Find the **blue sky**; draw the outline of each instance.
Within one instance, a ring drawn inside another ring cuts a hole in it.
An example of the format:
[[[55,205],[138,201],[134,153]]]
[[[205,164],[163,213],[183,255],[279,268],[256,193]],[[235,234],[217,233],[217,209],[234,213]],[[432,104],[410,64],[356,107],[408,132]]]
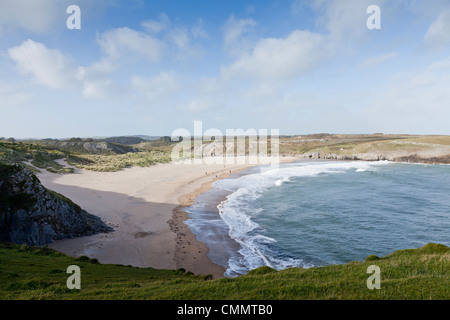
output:
[[[203,128],[232,129],[279,129],[281,134],[334,133],[373,133],[450,134],[450,1],[444,0],[293,0],[223,1],[63,0],[18,0],[0,2],[0,136],[22,138],[56,138],[145,134],[150,135],[170,135],[175,129],[184,128],[192,132],[194,120],[203,120]],[[69,30],[66,26],[68,5],[78,5],[81,10],[81,30]],[[366,11],[369,5],[378,5],[381,10],[381,30],[369,30],[365,24],[370,15]]]

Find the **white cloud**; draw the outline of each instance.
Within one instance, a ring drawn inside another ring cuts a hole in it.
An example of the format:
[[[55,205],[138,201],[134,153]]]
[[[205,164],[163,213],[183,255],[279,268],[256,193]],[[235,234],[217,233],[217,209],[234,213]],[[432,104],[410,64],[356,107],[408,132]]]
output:
[[[437,69],[436,66],[441,65],[446,61],[435,62],[420,72],[398,75],[390,80],[382,90],[377,90],[376,96],[372,97],[365,96],[365,100],[370,102],[368,107],[365,112],[366,120],[381,126],[386,126],[382,129],[392,132],[421,133],[435,133],[444,130],[448,131],[448,120],[450,117],[450,92],[448,89],[450,86],[450,78],[445,70]]]
[[[194,38],[209,38],[209,36],[204,26],[203,19],[199,19],[197,23],[193,26],[192,26],[190,30]]]
[[[196,79],[190,82],[189,85],[184,87],[185,90],[182,102],[177,103],[178,109],[188,111],[192,113],[203,112],[207,110],[213,113],[223,113],[227,108],[227,103],[231,100],[235,98],[236,91],[235,90],[230,83],[226,82],[221,79],[206,77],[204,78]],[[235,94],[230,95],[230,91]]]
[[[128,60],[134,62],[141,60],[144,60],[150,62],[157,62],[163,57],[164,44],[158,39],[147,34],[126,27],[114,29],[98,35],[97,41],[109,61],[114,62],[120,60]]]
[[[43,44],[30,39],[15,47],[8,49],[8,57],[16,62],[18,70],[24,74],[31,75],[34,82],[41,84],[53,89],[79,88],[85,98],[107,99],[113,96],[117,96],[116,92],[120,92],[133,95],[133,89],[141,101],[151,101],[155,102],[158,98],[165,99],[168,94],[173,93],[178,84],[175,75],[169,72],[162,72],[156,76],[147,78],[134,76],[126,71],[120,77],[125,81],[117,82],[114,77],[128,67],[133,65],[154,64],[166,58],[167,53],[173,54],[178,59],[201,54],[200,48],[191,42],[192,38],[206,36],[200,29],[201,25],[197,24],[199,28],[194,36],[189,28],[174,28],[161,40],[149,34],[124,27],[110,30],[97,35],[97,42],[103,54],[97,61],[87,66],[77,66],[70,56],[63,53],[57,49],[50,49]],[[129,86],[123,83],[130,80]],[[173,51],[167,51],[169,47]]]
[[[204,111],[210,108],[211,107],[211,103],[206,99],[202,98],[196,98],[192,100],[191,100],[184,109],[191,112],[199,112]]]
[[[87,67],[79,67],[76,75],[75,76],[78,81],[82,84],[82,92],[84,98],[91,99],[119,99],[123,90],[113,79],[111,74],[114,70],[114,64],[109,61],[103,59]]]
[[[300,13],[305,5],[305,3],[301,0],[292,0],[291,5],[291,13],[295,15],[296,14]]]
[[[66,28],[66,21],[69,16],[66,12],[67,7],[74,4],[79,6],[82,10],[82,20],[98,19],[104,12],[107,7],[113,6],[117,5],[117,1],[105,0],[12,0],[2,0],[0,3],[0,26],[3,30],[20,29],[37,34],[42,34]]]
[[[162,33],[158,36],[124,27],[110,30],[97,36],[97,42],[100,46],[105,56],[91,67],[91,71],[108,73],[114,71],[118,65],[126,63],[131,64],[135,64],[141,62],[154,63],[159,62],[168,56],[174,57],[177,59],[183,59],[202,56],[205,52],[200,45],[194,39],[207,37],[207,33],[202,28],[201,21],[191,28],[185,27],[171,27],[167,21],[167,27],[156,26],[148,21],[143,24],[149,31]]]
[[[134,98],[142,101],[146,104],[151,104],[160,103],[167,100],[172,97],[173,93],[179,88],[179,81],[175,73],[171,72],[162,72],[158,75],[153,77],[144,77],[136,76],[131,79],[131,84],[130,86],[131,94]]]
[[[147,32],[153,34],[157,34],[165,30],[169,27],[170,23],[170,21],[168,17],[165,13],[161,13],[158,20],[150,20],[144,21],[141,25],[145,30]]]
[[[99,99],[108,98],[117,94],[118,88],[114,81],[107,74],[113,71],[113,66],[112,61],[103,59],[89,67],[76,66],[70,56],[64,54],[56,49],[49,49],[43,44],[29,39],[19,46],[8,49],[8,54],[11,59],[15,61],[20,72],[32,76],[32,81],[52,89],[61,89],[74,88],[80,90],[85,98],[95,98]]]
[[[448,0],[435,0],[431,1],[415,0],[409,0],[402,3],[407,9],[411,10],[414,14],[419,15],[427,18],[434,19],[441,13],[446,11],[450,9],[450,4]]]
[[[426,34],[424,38],[425,43],[430,46],[434,48],[442,48],[449,44],[450,44],[450,9],[439,14],[439,15],[433,22],[428,29]]]
[[[62,88],[68,85],[76,79],[77,69],[74,67],[70,58],[59,51],[55,49],[49,49],[44,45],[29,39],[19,46],[8,49],[9,57],[15,61],[20,71],[25,74],[31,74],[36,82],[54,89]]]
[[[239,54],[248,49],[250,44],[242,37],[249,33],[257,25],[256,21],[250,18],[248,19],[236,19],[232,14],[223,27],[224,35],[223,42],[226,50],[233,54]]]
[[[181,59],[181,60],[192,57],[199,57],[203,56],[204,52],[202,48],[193,38],[192,31],[184,27],[180,27],[172,29],[166,36],[165,40],[168,44],[174,46],[175,50],[173,51],[176,59]]]
[[[101,79],[92,80],[86,79],[83,85],[83,96],[86,98],[103,99],[107,98],[111,98],[114,92],[111,87],[113,83],[110,79],[105,78]]]
[[[398,54],[397,52],[393,52],[385,54],[378,56],[366,58],[361,64],[362,67],[365,68],[372,68],[376,67],[381,64],[391,59],[392,59],[399,55]]]
[[[180,49],[186,49],[189,47],[190,41],[188,30],[185,28],[175,28],[169,33],[168,37],[173,44],[175,44],[176,47]]]
[[[39,33],[45,32],[51,29],[61,16],[63,20],[65,16],[64,4],[57,0],[43,0],[39,1],[19,0],[15,0],[13,1],[0,1],[0,25],[18,27],[32,32]],[[58,16],[58,12],[63,13]]]
[[[184,57],[198,54],[201,50],[196,49],[192,42],[195,39],[204,39],[209,37],[203,25],[203,20],[199,18],[198,22],[191,27],[183,26],[173,26],[168,16],[164,13],[161,13],[158,20],[150,20],[144,21],[141,25],[147,33],[149,33],[153,35],[162,34],[161,38],[169,44],[175,45],[176,48],[183,51],[183,54],[179,54],[178,57]]]
[[[431,70],[440,70],[450,68],[450,57],[448,58],[443,60],[437,61],[431,64],[429,68]]]
[[[315,10],[322,14],[322,18],[318,19],[318,25],[326,28],[332,38],[338,40],[347,39],[355,37],[360,37],[365,34],[368,30],[366,26],[366,22],[369,15],[365,12],[370,5],[376,5],[380,6],[382,15],[387,6],[383,6],[383,3],[387,0],[314,0],[310,5]]]
[[[326,48],[327,44],[323,36],[306,31],[296,30],[285,38],[265,38],[260,40],[253,49],[252,51],[241,55],[234,63],[227,67],[222,67],[222,75],[226,80],[237,76],[242,76],[269,81],[273,81],[294,78],[303,74],[314,68],[327,52]]]

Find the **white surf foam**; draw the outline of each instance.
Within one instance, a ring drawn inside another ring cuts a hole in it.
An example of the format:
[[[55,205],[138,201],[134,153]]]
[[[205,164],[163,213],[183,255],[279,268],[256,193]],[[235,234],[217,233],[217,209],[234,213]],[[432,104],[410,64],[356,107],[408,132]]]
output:
[[[264,192],[274,187],[279,187],[293,177],[309,177],[321,174],[334,174],[343,173],[351,169],[361,172],[369,169],[374,170],[378,166],[387,164],[390,162],[364,162],[360,161],[346,162],[330,161],[332,162],[304,162],[281,165],[279,168],[246,175],[236,179],[226,179],[216,182],[215,187],[233,191],[218,207],[221,217],[229,227],[229,235],[243,247],[239,251],[241,258],[233,257],[229,262],[229,268],[226,273],[227,276],[239,275],[247,272],[252,269],[265,265],[279,270],[291,267],[300,267],[307,268],[313,266],[300,259],[295,259],[288,257],[280,258],[266,246],[277,241],[258,232],[261,228],[252,218],[262,213],[262,208],[255,208],[255,200],[262,196]]]

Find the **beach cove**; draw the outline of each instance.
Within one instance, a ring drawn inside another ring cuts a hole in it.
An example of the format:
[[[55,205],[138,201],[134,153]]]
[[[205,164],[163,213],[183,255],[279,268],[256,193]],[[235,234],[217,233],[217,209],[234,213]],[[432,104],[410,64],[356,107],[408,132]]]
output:
[[[161,269],[182,269],[198,274],[212,274],[214,278],[233,277],[263,265],[267,265],[278,270],[291,267],[307,268],[364,259],[369,254],[385,255],[398,249],[417,247],[429,242],[449,243],[445,233],[445,197],[438,195],[446,191],[440,187],[434,191],[438,196],[421,198],[413,201],[411,197],[418,190],[415,180],[426,179],[432,182],[424,189],[431,190],[446,176],[447,165],[419,165],[371,161],[304,160],[293,157],[282,157],[278,168],[251,164],[160,164],[144,168],[134,167],[115,172],[97,172],[75,169],[75,174],[59,175],[46,172],[38,175],[44,186],[66,196],[89,212],[98,216],[115,230],[111,233],[56,241],[48,246],[75,258],[83,255],[97,259],[104,264],[118,264]],[[388,203],[403,201],[402,207],[397,209]],[[367,236],[379,244],[373,247]],[[436,231],[432,237],[428,229]],[[377,219],[383,219],[384,223],[380,225]],[[356,227],[362,223],[361,232]],[[355,225],[355,230],[346,230]],[[396,232],[387,232],[387,228]]]
[[[97,216],[114,229],[111,233],[55,241],[48,246],[73,257],[84,256],[97,259],[104,264],[120,264],[138,267],[149,267],[161,269],[175,269],[182,268],[197,274],[211,274],[215,277],[223,277],[225,268],[212,262],[208,257],[208,249],[205,244],[197,240],[184,222],[189,216],[181,209],[191,204],[198,195],[208,190],[215,181],[256,165],[254,164],[193,164],[169,163],[142,168],[138,167],[127,168],[117,172],[95,172],[76,168],[73,174],[60,175],[42,171],[38,176],[44,186],[65,196],[79,205],[88,212]],[[292,157],[284,157],[281,162],[289,162],[297,159]]]

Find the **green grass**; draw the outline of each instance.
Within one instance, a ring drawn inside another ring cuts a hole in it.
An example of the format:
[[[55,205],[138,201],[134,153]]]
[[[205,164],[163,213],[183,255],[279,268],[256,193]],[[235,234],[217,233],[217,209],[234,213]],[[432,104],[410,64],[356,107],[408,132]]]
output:
[[[27,168],[36,173],[41,169],[60,174],[73,173],[74,169],[59,164],[55,160],[66,158],[69,164],[79,168],[94,171],[104,171],[106,172],[117,171],[127,167],[136,166],[144,167],[154,165],[158,163],[166,163],[171,161],[171,154],[169,148],[151,148],[149,145],[140,152],[121,154],[90,154],[64,150],[58,150],[48,146],[41,142],[0,142],[0,163],[9,164],[18,164]],[[29,161],[33,165],[31,166],[25,163]]]
[[[211,280],[209,276],[199,276],[183,270],[160,270],[149,268],[138,268],[116,265],[104,265],[85,257],[75,259],[49,249],[20,246],[0,245],[0,299],[186,299],[262,299],[389,299],[450,299],[450,248],[437,244],[429,244],[421,248],[398,251],[386,257],[378,258],[371,256],[367,261],[307,269],[292,268],[281,271],[276,271],[267,267],[258,268],[241,277]],[[69,265],[78,265],[81,269],[81,290],[67,290],[66,283],[68,276],[65,271]],[[368,266],[375,264],[381,268],[381,289],[369,290],[366,285],[367,278],[371,275],[366,273]]]
[[[86,155],[68,156],[67,160],[69,164],[83,169],[94,171],[103,171],[105,172],[118,171],[122,169],[134,166],[145,167],[157,164],[158,163],[167,163],[171,161],[171,156],[169,152],[155,151],[149,151],[145,152],[141,152],[113,155]]]
[[[422,143],[436,144],[445,145],[450,145],[450,136],[421,136],[419,137],[412,138],[408,139],[405,139],[405,141],[417,142]]]
[[[33,154],[33,159],[30,163],[34,166],[41,169],[45,169],[53,173],[73,173],[73,168],[66,168],[53,160],[61,159],[65,157],[64,153],[53,150],[46,152],[38,151]]]
[[[450,136],[425,136],[403,135],[330,135],[322,138],[322,141],[314,141],[313,136],[298,137],[290,138],[281,138],[280,143],[280,153],[289,154],[303,154],[307,152],[318,152],[322,154],[352,155],[356,154],[375,153],[405,152],[412,155],[418,152],[423,151],[432,150],[436,148],[450,145]]]
[[[65,202],[75,209],[76,212],[79,213],[82,211],[81,207],[73,202],[73,201],[66,197],[52,190],[48,189],[46,189],[47,191],[55,197],[64,202]]]
[[[334,153],[341,154],[346,154],[357,146],[361,145],[368,142],[384,140],[401,139],[401,136],[381,135],[311,135],[295,137],[280,137],[280,154],[295,154],[299,155],[308,152]]]
[[[36,173],[40,169],[34,169],[37,168],[44,169],[54,173],[72,173],[74,169],[65,167],[56,162],[57,159],[63,159],[66,155],[63,151],[48,149],[37,144],[17,142],[0,142],[0,163],[7,164],[13,164],[15,163],[25,167]],[[31,164],[35,167],[33,167],[22,162],[32,161]]]

